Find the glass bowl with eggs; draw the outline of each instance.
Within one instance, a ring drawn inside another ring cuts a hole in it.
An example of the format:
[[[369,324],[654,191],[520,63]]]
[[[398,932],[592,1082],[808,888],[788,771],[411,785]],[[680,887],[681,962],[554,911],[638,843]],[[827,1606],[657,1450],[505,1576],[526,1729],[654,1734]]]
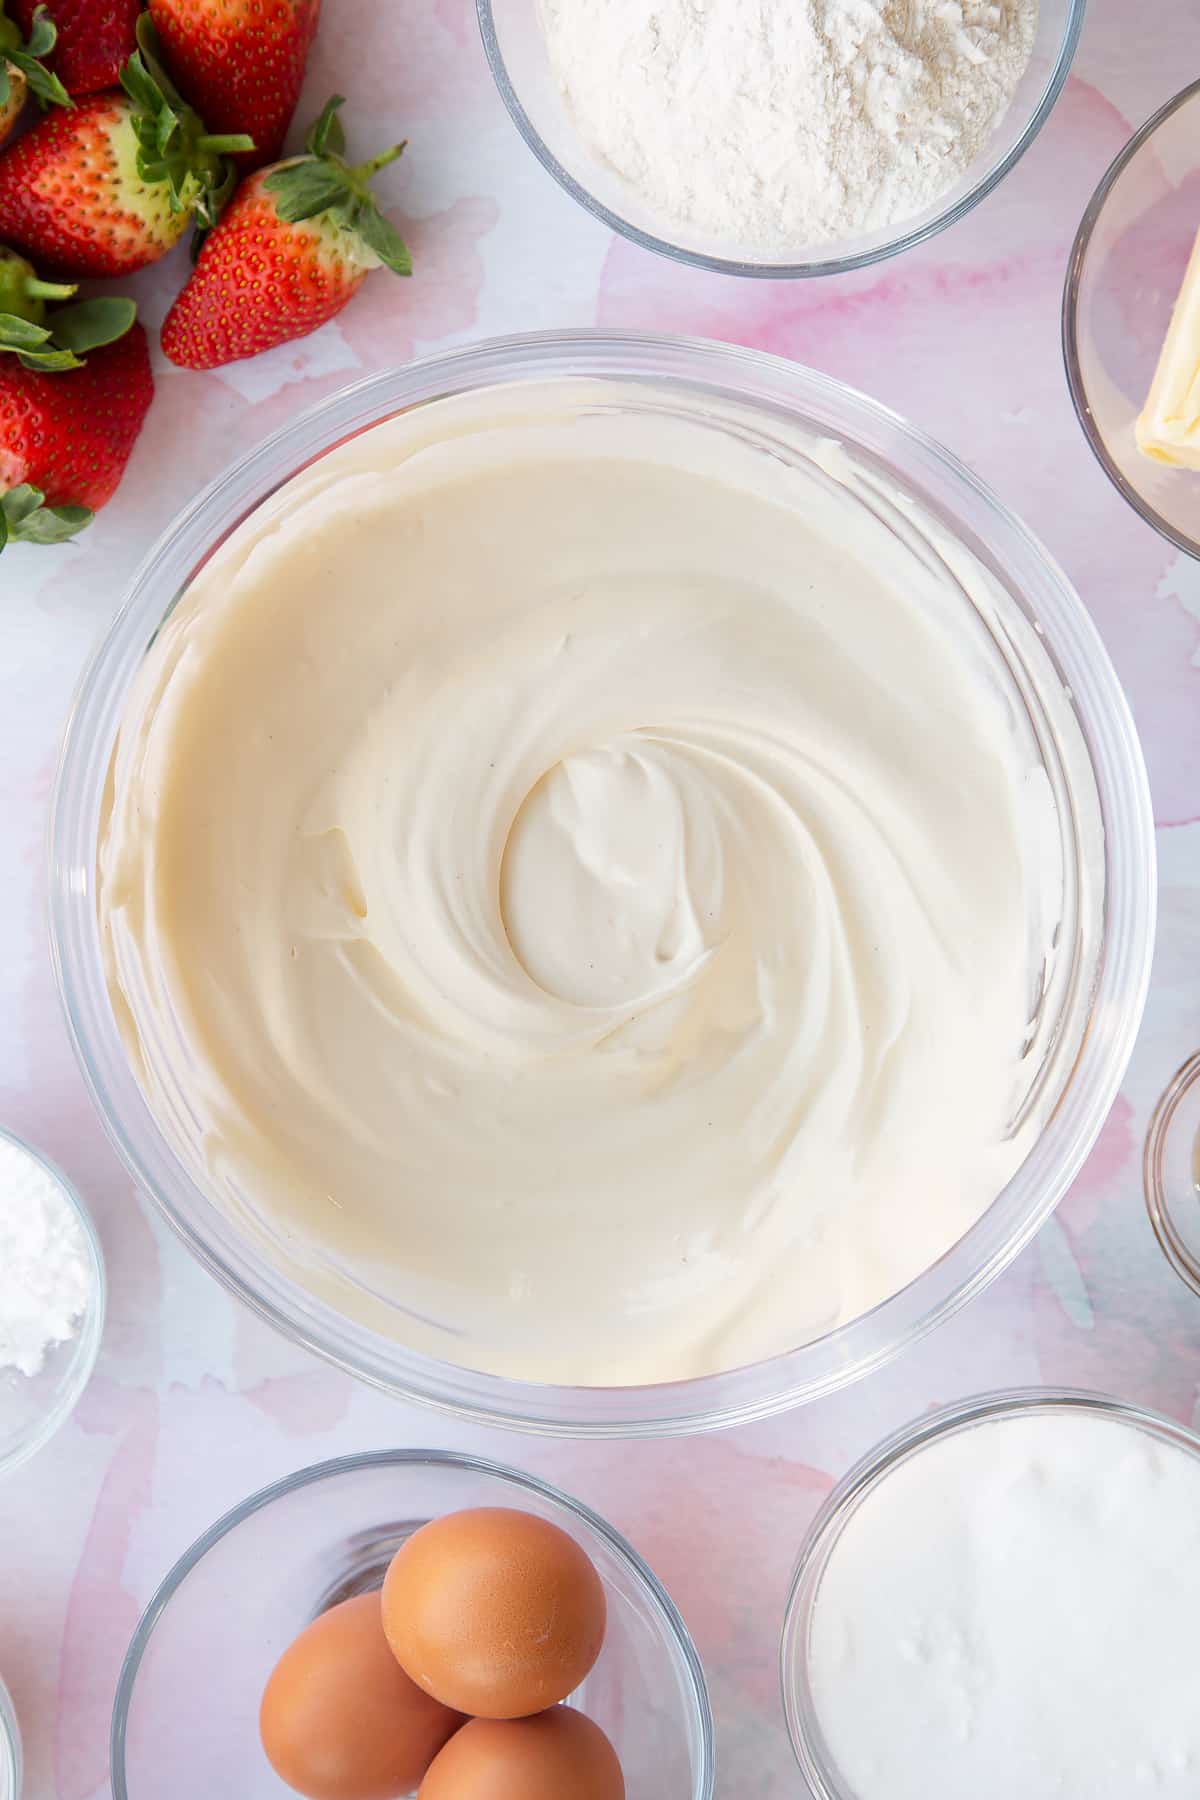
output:
[[[714,1790],[713,1731],[704,1677],[686,1628],[668,1596],[631,1546],[589,1509],[534,1478],[470,1456],[400,1449],[349,1457],[308,1468],[247,1499],[208,1530],[165,1578],[138,1625],[120,1674],[110,1739],[113,1800],[201,1800],[234,1792],[246,1800],[391,1800],[416,1791],[426,1800],[480,1792],[526,1800],[710,1800]]]
[[[1152,945],[1156,862],[1145,773],[1126,703],[1087,613],[1045,551],[963,465],[892,413],[823,375],[753,352],[660,336],[573,332],[487,342],[370,378],[288,425],[200,495],[147,558],[82,684],[69,724],[53,802],[51,900],[53,952],[70,1032],[94,1101],[126,1165],[193,1251],[265,1319],[378,1387],[476,1419],[596,1436],[685,1432],[745,1421],[821,1396],[879,1366],[983,1289],[1043,1223],[1083,1162],[1116,1093],[1142,1013]]]
[[[581,207],[637,245],[698,268],[740,276],[798,278],[843,273],[901,253],[956,222],[991,192],[1017,164],[1046,121],[1066,80],[1082,30],[1086,0],[974,0],[948,8],[782,8],[749,21],[736,0],[645,7],[609,0],[477,0],[481,34],[496,86],[521,136],[538,161]]]

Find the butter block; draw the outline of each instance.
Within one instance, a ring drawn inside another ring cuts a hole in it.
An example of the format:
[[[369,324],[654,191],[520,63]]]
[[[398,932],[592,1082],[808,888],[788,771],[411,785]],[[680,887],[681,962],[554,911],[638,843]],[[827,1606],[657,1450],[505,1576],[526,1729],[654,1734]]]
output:
[[[1200,239],[1198,235],[1172,316],[1146,403],[1136,423],[1136,440],[1139,451],[1148,458],[1169,465],[1200,469]]]

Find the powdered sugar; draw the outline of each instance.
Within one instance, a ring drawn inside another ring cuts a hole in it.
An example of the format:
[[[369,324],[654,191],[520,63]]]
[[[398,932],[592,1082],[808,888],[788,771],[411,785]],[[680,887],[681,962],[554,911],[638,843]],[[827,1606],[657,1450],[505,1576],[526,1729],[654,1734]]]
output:
[[[917,214],[951,188],[987,142],[1015,92],[1033,47],[1039,0],[540,0],[550,59],[578,130],[667,228],[697,231],[728,243],[780,254],[894,224]]]
[[[74,1337],[93,1293],[93,1267],[82,1227],[59,1183],[43,1165],[19,1144],[0,1136],[0,1370],[12,1369],[27,1377],[39,1373],[49,1349]]]

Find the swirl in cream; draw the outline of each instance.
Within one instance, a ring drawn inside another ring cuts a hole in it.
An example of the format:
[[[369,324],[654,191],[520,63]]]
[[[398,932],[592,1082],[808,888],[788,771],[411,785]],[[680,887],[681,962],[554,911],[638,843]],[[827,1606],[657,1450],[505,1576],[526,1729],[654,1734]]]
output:
[[[682,1378],[760,1359],[856,1316],[925,1270],[978,1217],[1025,1155],[1037,1117],[1012,1128],[1029,1075],[1021,1067],[1061,895],[1061,869],[1046,871],[1050,793],[979,607],[903,512],[862,506],[853,465],[834,446],[773,447],[621,388],[543,384],[446,399],[388,422],[321,459],[257,511],[199,572],[143,664],[123,719],[101,839],[99,901],[112,993],[150,1102],[227,1208],[309,1287],[375,1328],[449,1360],[528,1379],[614,1384]]]

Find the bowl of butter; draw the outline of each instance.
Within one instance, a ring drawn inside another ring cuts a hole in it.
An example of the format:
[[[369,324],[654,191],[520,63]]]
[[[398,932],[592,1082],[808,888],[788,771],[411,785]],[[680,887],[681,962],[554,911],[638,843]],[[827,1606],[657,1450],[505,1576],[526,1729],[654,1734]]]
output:
[[[1063,305],[1063,344],[1068,381],[1078,417],[1100,463],[1123,496],[1147,522],[1181,550],[1200,558],[1200,79],[1167,102],[1134,134],[1102,178],[1080,224],[1069,263]]]

